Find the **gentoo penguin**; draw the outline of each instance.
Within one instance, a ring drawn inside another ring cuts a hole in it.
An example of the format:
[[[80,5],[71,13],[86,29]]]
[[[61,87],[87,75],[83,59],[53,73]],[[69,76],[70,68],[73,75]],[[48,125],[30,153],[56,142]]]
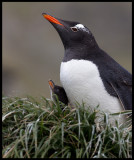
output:
[[[55,85],[53,81],[51,80],[48,81],[49,84],[51,96],[51,98],[55,103],[56,99],[56,95],[55,97],[56,94],[59,100],[60,101],[66,105],[68,104],[68,99],[64,89],[62,89],[64,88],[56,85]]]
[[[106,112],[114,113],[116,112],[120,112],[124,110],[132,110],[132,75],[104,51],[99,47],[93,35],[89,29],[85,26],[79,22],[67,21],[57,18],[43,12],[44,19],[45,17],[55,28],[59,34],[63,43],[65,50],[64,57],[60,69],[60,79],[63,87],[67,95],[68,99],[71,104],[76,104],[76,100],[80,105],[84,102],[86,106],[89,106],[93,108],[99,105],[102,110]]]

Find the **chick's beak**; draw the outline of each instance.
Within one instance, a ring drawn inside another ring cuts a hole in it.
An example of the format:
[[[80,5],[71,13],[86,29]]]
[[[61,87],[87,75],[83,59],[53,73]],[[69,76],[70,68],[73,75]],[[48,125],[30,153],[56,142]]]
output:
[[[51,89],[53,90],[55,85],[53,81],[51,80],[48,81],[48,82]]]

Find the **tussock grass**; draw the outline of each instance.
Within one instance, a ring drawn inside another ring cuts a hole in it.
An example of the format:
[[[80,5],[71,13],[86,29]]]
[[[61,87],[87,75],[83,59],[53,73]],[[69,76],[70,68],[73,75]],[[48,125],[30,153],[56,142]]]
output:
[[[113,115],[109,115],[100,111],[98,106],[93,112],[90,108],[87,110],[85,109],[84,104],[80,107],[78,103],[76,108],[72,108],[69,106],[65,106],[58,101],[54,104],[51,100],[46,99],[42,97],[40,101],[32,97],[21,98],[17,97],[11,98],[3,97],[2,102],[3,103],[2,108],[3,112],[2,123],[2,130],[3,134],[2,149],[3,158],[69,158],[130,158],[132,150],[132,132],[131,119],[130,115],[128,119],[125,124],[119,125],[118,121],[116,121],[114,126],[109,123],[109,116],[115,116]],[[100,122],[96,123],[95,122],[98,117],[98,111],[100,114]],[[131,114],[131,111],[126,111],[122,114]],[[63,109],[61,109],[61,105]]]

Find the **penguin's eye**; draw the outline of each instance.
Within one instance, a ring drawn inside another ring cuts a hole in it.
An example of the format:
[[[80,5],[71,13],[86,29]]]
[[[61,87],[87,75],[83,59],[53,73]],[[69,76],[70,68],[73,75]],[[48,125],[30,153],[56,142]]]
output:
[[[71,29],[73,32],[77,32],[79,30],[75,27],[71,27]]]

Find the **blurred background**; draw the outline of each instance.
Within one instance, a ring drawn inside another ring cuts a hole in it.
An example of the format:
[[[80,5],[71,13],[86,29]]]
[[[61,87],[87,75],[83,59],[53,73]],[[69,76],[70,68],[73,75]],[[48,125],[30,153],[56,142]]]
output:
[[[46,12],[58,18],[65,19],[63,20],[77,21],[83,24],[90,29],[99,45],[99,46],[111,56],[120,64],[131,73],[132,71],[132,2],[3,2],[2,5],[2,93],[7,96],[22,96],[25,94],[29,94],[35,96],[43,96],[49,99],[50,95],[48,84],[48,80],[51,79],[58,85],[60,85],[60,64],[62,60],[64,53],[64,49],[62,43],[58,34],[51,24],[43,18],[42,13]]]

